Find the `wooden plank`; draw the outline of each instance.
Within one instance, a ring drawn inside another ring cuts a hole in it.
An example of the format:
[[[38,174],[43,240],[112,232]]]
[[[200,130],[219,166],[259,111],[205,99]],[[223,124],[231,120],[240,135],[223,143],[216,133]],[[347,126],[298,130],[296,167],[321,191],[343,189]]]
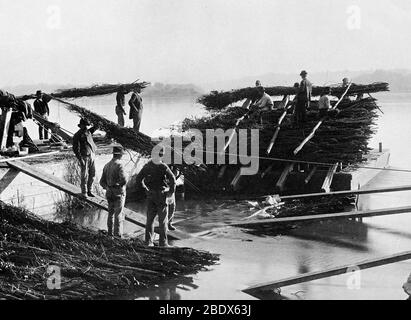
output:
[[[303,148],[314,136],[316,132],[322,124],[325,121],[326,117],[325,117],[319,121],[319,122],[314,128],[308,137],[304,139],[304,140],[294,151],[294,155],[297,155]],[[348,92],[352,84],[353,83],[350,83],[346,90],[339,100],[334,106],[331,110],[335,110],[339,105],[341,103],[345,96]]]
[[[338,163],[334,164],[333,167],[330,167],[326,177],[323,183],[321,190],[327,193],[328,193],[332,190],[330,190],[333,178],[336,172],[338,167]]]
[[[411,259],[411,251],[407,251],[396,254],[379,258],[366,260],[356,263],[348,265],[344,265],[320,271],[302,274],[294,277],[289,278],[257,285],[248,288],[242,291],[251,295],[252,295],[258,291],[264,291],[277,289],[279,288],[307,282],[335,276],[353,272],[353,270],[363,270],[391,264]]]
[[[229,224],[230,226],[243,227],[251,227],[265,225],[269,225],[292,224],[304,222],[314,222],[323,220],[327,220],[355,218],[361,218],[381,216],[401,214],[407,213],[411,213],[411,206],[406,206],[408,207],[403,207],[363,211],[356,211],[339,213],[325,214],[312,215],[292,217],[271,219],[262,220],[251,222],[237,222]]]
[[[12,169],[8,168],[6,172],[0,179],[0,195],[6,190],[19,174],[19,171]]]
[[[89,197],[85,198],[81,196],[81,189],[65,181],[61,180],[54,176],[20,161],[12,161],[8,162],[9,166],[45,183],[75,197],[77,197],[86,202],[102,210],[108,211],[108,204],[105,198],[97,196],[93,198]],[[140,227],[145,228],[146,218],[143,214],[124,208],[125,219],[128,221],[133,223]],[[179,232],[170,231],[169,234],[170,239],[179,240],[186,238],[190,238],[190,235]]]
[[[0,163],[6,163],[12,161],[19,160],[23,160],[28,159],[37,158],[45,156],[47,157],[48,156],[60,153],[60,151],[52,151],[54,152],[40,153],[34,154],[26,156],[13,158],[8,158],[0,159]]]

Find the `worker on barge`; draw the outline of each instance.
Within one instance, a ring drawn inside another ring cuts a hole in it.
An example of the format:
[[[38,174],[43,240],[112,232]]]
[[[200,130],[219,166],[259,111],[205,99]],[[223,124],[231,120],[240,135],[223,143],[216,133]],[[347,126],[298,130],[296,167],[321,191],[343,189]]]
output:
[[[81,170],[81,192],[84,197],[94,197],[94,194],[92,192],[92,188],[96,172],[95,163],[95,156],[97,148],[94,142],[92,135],[98,128],[95,126],[89,129],[91,125],[87,119],[81,119],[78,127],[81,129],[73,136],[73,151],[79,161],[80,166]]]
[[[297,125],[300,127],[304,127],[306,120],[306,113],[310,106],[312,95],[312,86],[311,82],[307,79],[307,75],[308,75],[307,71],[303,70],[300,74],[302,81],[301,81],[297,95],[297,99],[295,112]]]
[[[36,93],[36,98],[33,105],[34,105],[34,111],[38,113],[43,119],[48,120],[50,113],[49,107],[43,96],[42,90],[38,90]],[[48,129],[44,127],[39,125],[39,139],[43,141],[43,137],[47,141],[49,137],[48,133]]]

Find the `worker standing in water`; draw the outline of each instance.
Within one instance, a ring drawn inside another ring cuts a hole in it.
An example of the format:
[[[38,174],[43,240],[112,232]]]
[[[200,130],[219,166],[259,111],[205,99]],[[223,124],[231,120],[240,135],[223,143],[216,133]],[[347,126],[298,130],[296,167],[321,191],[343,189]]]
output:
[[[92,135],[97,129],[97,127],[88,128],[92,125],[85,119],[81,119],[78,127],[81,129],[73,136],[73,151],[79,161],[81,170],[81,192],[84,197],[94,197],[92,192],[92,188],[96,172],[95,163],[95,155],[97,148],[94,142]]]
[[[44,100],[43,95],[41,90],[36,91],[36,98],[34,102],[34,111],[40,115],[43,119],[48,120],[50,113],[49,107],[47,102]],[[44,127],[39,125],[39,139],[43,141],[43,137],[47,141],[49,137],[47,128]]]
[[[147,217],[145,239],[146,246],[154,246],[153,240],[154,234],[154,221],[156,216],[158,215],[160,236],[159,243],[160,247],[169,247],[167,235],[168,229],[168,205],[167,200],[173,196],[176,190],[176,180],[172,171],[161,159],[165,153],[163,149],[156,158],[152,158],[143,168],[136,177],[137,186],[142,185],[146,191],[147,197]]]
[[[116,102],[117,102],[115,111],[118,118],[118,125],[122,127],[124,127],[125,123],[124,116],[127,114],[124,107],[125,107],[125,96],[127,93],[124,86],[120,86],[116,96]]]
[[[311,99],[312,95],[312,84],[307,78],[308,73],[304,69],[300,74],[302,81],[301,81],[297,95],[297,100],[295,113],[298,126],[303,127],[306,121],[306,114],[307,110],[310,106]]]
[[[108,235],[121,238],[123,231],[123,224],[124,220],[123,211],[125,203],[127,178],[126,177],[123,163],[121,162],[124,152],[123,148],[120,146],[113,146],[113,157],[111,161],[105,165],[100,181],[102,188],[106,190],[106,198],[108,202],[108,221],[107,219]],[[114,224],[114,230],[112,229]]]
[[[133,128],[136,133],[140,132],[140,128],[142,119],[143,109],[143,103],[141,95],[141,89],[142,88],[138,87],[135,89],[133,89],[133,93],[129,102],[130,109],[129,118],[133,120]]]

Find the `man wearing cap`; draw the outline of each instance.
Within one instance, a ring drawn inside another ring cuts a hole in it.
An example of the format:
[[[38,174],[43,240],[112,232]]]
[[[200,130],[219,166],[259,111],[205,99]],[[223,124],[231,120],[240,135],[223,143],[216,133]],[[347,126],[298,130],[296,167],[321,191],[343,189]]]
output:
[[[126,115],[126,112],[124,108],[125,106],[125,94],[127,94],[127,93],[124,86],[120,86],[116,96],[116,102],[117,102],[115,111],[118,118],[118,125],[122,127],[124,127],[125,124],[124,115]]]
[[[81,169],[81,191],[83,196],[95,197],[92,192],[92,188],[95,176],[96,171],[95,166],[95,155],[97,148],[94,142],[92,135],[97,129],[97,127],[93,127],[89,129],[90,123],[85,119],[81,119],[79,125],[80,130],[74,135],[73,140],[73,150],[76,156],[79,161]]]
[[[133,120],[133,128],[136,133],[140,132],[140,129],[143,111],[143,103],[142,98],[140,95],[141,91],[141,87],[136,87],[138,88],[133,89],[133,93],[129,102],[130,109],[129,118]]]
[[[108,208],[109,214],[107,223],[109,235],[121,238],[123,231],[123,223],[124,219],[123,214],[122,215],[125,202],[126,194],[126,188],[127,180],[123,164],[121,160],[124,153],[122,146],[113,146],[113,157],[111,161],[105,165],[102,176],[101,177],[100,184],[106,191],[106,198],[108,202]],[[113,231],[113,221],[114,223],[114,234]]]
[[[143,168],[136,177],[137,186],[142,185],[147,194],[147,218],[145,240],[147,246],[153,246],[154,226],[155,217],[158,215],[159,223],[159,232],[160,234],[159,245],[163,247],[168,247],[167,233],[168,229],[168,208],[167,199],[172,197],[176,190],[176,180],[174,175],[170,168],[161,160],[164,152],[163,150],[156,159],[151,159]]]
[[[40,116],[46,120],[48,120],[49,112],[50,114],[48,103],[44,101],[43,96],[43,95],[40,89],[36,93],[36,98],[34,102],[34,111],[40,115]],[[43,138],[48,141],[48,131],[47,129],[42,127],[43,126],[39,126],[39,139],[43,141]]]
[[[297,96],[296,110],[295,111],[297,123],[298,125],[303,126],[306,121],[306,112],[310,105],[312,94],[312,85],[311,83],[307,78],[308,73],[305,70],[300,73],[302,80],[300,84]]]

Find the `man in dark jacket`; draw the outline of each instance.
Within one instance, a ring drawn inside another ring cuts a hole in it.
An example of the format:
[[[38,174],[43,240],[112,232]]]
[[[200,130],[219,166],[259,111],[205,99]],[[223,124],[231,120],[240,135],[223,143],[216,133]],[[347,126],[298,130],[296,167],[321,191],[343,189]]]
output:
[[[92,192],[92,188],[95,176],[96,171],[95,166],[95,155],[97,148],[94,142],[92,135],[97,129],[96,127],[89,129],[90,123],[85,119],[81,119],[79,126],[80,130],[74,135],[73,140],[73,150],[76,156],[79,161],[81,170],[81,191],[83,196],[95,197]]]
[[[305,124],[306,120],[306,112],[310,105],[312,94],[312,84],[307,78],[308,73],[306,71],[302,71],[299,75],[303,78],[300,84],[297,96],[297,100],[295,112],[297,121],[297,124],[302,127]]]
[[[48,120],[49,115],[50,113],[48,103],[43,99],[43,95],[41,91],[39,89],[36,94],[36,99],[34,102],[34,109],[40,116],[46,120]],[[48,141],[48,131],[45,127],[39,126],[39,139],[43,141],[43,138]]]
[[[147,193],[147,218],[145,240],[147,246],[153,246],[154,226],[155,217],[158,215],[159,221],[159,231],[160,235],[159,246],[168,247],[167,233],[168,229],[168,208],[167,199],[172,197],[174,195],[176,188],[176,180],[174,174],[166,164],[161,161],[156,161],[150,160],[139,173],[136,178],[137,186],[142,185]]]
[[[138,88],[134,90],[133,89],[133,93],[129,102],[130,109],[129,118],[133,120],[133,128],[135,132],[140,132],[140,129],[143,111],[143,103],[141,95],[140,97],[141,89],[142,88]]]
[[[125,94],[127,94],[127,93],[124,86],[121,86],[118,91],[116,97],[116,107],[115,111],[118,118],[118,125],[122,127],[124,127],[125,124],[124,115],[126,115],[126,112],[124,108],[125,106]]]

